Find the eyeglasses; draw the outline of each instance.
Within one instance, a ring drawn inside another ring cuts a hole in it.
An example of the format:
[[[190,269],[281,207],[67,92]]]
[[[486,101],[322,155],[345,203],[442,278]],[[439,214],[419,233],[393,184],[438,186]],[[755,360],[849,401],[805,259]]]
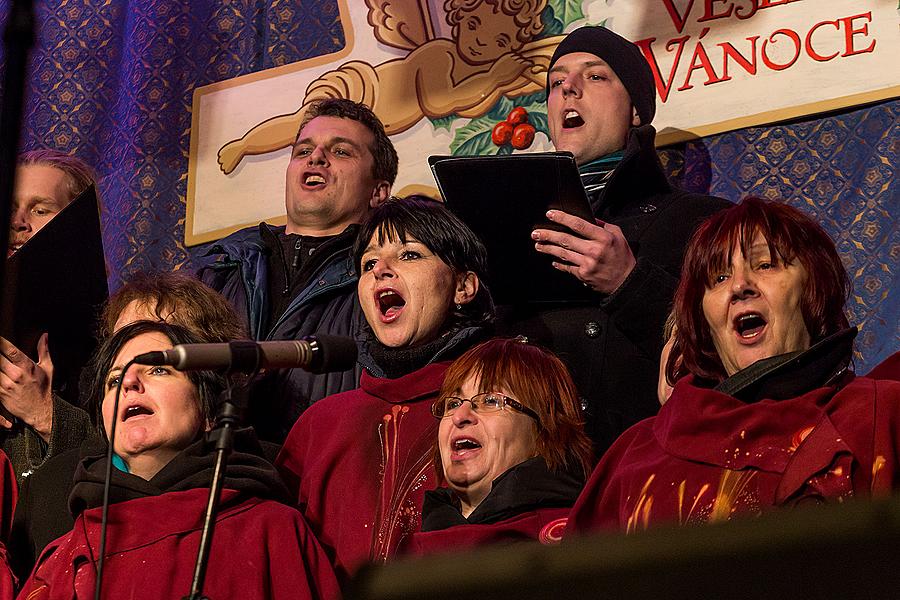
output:
[[[469,402],[476,413],[494,413],[509,407],[526,415],[540,422],[540,417],[536,412],[514,399],[497,392],[484,392],[475,395],[470,398],[463,398],[452,396],[441,397],[432,404],[431,411],[436,418],[442,418],[452,416],[465,402]]]

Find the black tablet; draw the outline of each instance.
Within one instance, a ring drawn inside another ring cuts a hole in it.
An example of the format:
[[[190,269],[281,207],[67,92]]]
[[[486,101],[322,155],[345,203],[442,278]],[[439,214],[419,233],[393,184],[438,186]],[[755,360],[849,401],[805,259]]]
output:
[[[535,228],[561,229],[545,217],[549,209],[561,210],[593,223],[594,218],[572,154],[564,152],[515,154],[502,156],[431,156],[428,160],[440,191],[448,208],[463,220],[484,243],[488,251],[489,271],[488,284],[496,304],[515,304],[539,302],[584,302],[596,295],[572,275],[559,271],[552,266],[553,257],[535,251],[531,233]]]

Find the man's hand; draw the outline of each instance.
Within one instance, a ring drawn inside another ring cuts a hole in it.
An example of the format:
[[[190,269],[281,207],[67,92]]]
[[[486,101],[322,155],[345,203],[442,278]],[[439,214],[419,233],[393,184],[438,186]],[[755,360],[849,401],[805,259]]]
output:
[[[575,235],[544,229],[537,229],[532,232],[532,238],[536,242],[535,247],[538,251],[552,256],[560,260],[552,262],[555,268],[570,273],[593,290],[608,294],[613,292],[624,282],[635,266],[636,260],[620,228],[615,225],[598,221],[594,224],[564,212],[556,210],[547,211],[547,218],[571,230]]]
[[[23,352],[3,337],[0,337],[0,400],[6,409],[37,432],[45,441],[49,441],[52,424],[53,407],[51,386],[53,373],[53,365],[49,352],[48,337],[45,332],[38,341],[38,363],[34,362]],[[12,423],[0,416],[0,426],[7,428],[12,427]]]

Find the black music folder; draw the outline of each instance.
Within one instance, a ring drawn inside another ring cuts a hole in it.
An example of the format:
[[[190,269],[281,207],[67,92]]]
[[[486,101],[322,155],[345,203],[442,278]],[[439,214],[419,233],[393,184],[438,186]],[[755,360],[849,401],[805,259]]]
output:
[[[107,281],[96,192],[92,185],[76,198],[6,261],[6,281],[3,291],[3,316],[0,333],[33,359],[37,361],[37,342],[42,332],[48,332],[51,357],[54,364],[54,381],[62,386],[58,389],[69,402],[77,402],[77,384],[80,371],[96,347],[95,332],[99,310],[108,296]]]
[[[530,233],[536,228],[561,229],[545,217],[548,209],[562,210],[593,223],[594,218],[573,155],[567,152],[515,154],[500,156],[431,156],[428,160],[440,191],[449,210],[463,220],[484,243],[488,252],[489,270],[488,285],[496,303],[502,305],[542,302],[586,302],[595,294],[570,274],[552,267],[553,257],[536,251]]]

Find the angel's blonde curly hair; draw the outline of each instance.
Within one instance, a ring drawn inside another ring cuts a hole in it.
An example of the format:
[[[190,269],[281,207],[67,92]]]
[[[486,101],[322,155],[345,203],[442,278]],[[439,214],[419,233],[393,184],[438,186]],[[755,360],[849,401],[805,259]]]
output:
[[[543,30],[542,13],[547,4],[547,0],[447,0],[443,6],[447,14],[447,21],[452,27],[452,38],[457,39],[459,31],[459,25],[462,20],[461,11],[472,11],[481,4],[486,3],[498,8],[506,15],[513,16],[516,24],[520,27],[517,38],[520,42],[525,43],[532,40]]]

